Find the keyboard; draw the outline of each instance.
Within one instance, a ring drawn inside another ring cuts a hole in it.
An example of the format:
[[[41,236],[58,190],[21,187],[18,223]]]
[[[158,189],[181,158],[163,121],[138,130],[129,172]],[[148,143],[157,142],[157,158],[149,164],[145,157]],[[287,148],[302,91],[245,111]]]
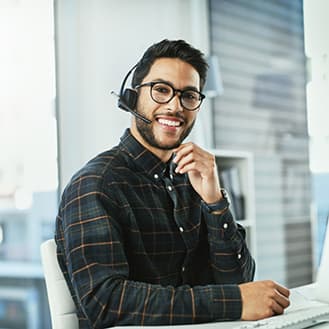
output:
[[[302,329],[315,326],[320,324],[329,322],[329,305],[324,305],[305,309],[301,309],[276,316],[252,322],[248,322],[244,324],[240,324],[232,329],[286,329]]]

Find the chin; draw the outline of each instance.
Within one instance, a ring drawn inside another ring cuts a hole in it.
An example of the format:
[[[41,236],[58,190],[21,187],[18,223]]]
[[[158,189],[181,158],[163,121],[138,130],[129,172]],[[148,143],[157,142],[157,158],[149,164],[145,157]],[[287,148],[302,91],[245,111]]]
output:
[[[164,150],[171,150],[176,148],[181,145],[182,142],[180,141],[174,141],[176,142],[167,143],[163,143],[159,142],[157,143],[159,148],[163,149]]]

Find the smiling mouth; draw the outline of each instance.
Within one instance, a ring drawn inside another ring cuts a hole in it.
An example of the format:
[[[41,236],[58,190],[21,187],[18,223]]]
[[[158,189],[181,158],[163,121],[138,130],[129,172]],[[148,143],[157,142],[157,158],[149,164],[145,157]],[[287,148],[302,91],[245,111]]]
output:
[[[182,126],[183,122],[182,121],[166,119],[162,118],[157,118],[159,119],[156,119],[160,124],[171,127],[178,127]]]

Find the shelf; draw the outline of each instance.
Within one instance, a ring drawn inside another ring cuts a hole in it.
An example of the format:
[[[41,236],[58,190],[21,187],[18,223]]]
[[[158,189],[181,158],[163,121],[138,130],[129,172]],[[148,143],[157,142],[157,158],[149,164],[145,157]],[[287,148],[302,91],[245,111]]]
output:
[[[219,178],[221,182],[221,186],[227,190],[231,199],[231,206],[232,212],[237,222],[243,226],[247,231],[247,236],[246,241],[254,258],[256,258],[256,227],[255,210],[254,179],[253,154],[246,151],[216,149],[212,149],[208,151],[215,155],[218,170]]]
[[[34,262],[27,262],[7,261],[0,261],[0,277],[14,278],[35,279],[43,279],[44,277],[42,266],[40,263]]]

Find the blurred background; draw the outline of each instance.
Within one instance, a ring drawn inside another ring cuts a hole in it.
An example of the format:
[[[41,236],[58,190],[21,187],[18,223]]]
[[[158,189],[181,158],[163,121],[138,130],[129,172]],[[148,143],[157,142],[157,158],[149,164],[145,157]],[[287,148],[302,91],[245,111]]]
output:
[[[207,95],[191,139],[216,154],[221,178],[236,191],[246,211],[238,218],[248,229],[250,246],[257,263],[257,279],[273,279],[291,288],[312,282],[315,278],[321,255],[321,250],[329,212],[329,60],[329,3],[325,0],[172,0],[163,1],[141,0],[0,0],[0,302],[0,327],[19,329],[43,329],[51,327],[39,248],[42,241],[52,238],[60,194],[74,172],[93,156],[117,144],[124,129],[130,125],[130,115],[118,109],[110,91],[119,91],[123,77],[138,60],[147,47],[163,38],[174,39],[182,38],[203,51],[209,59],[211,75],[206,91]]]

